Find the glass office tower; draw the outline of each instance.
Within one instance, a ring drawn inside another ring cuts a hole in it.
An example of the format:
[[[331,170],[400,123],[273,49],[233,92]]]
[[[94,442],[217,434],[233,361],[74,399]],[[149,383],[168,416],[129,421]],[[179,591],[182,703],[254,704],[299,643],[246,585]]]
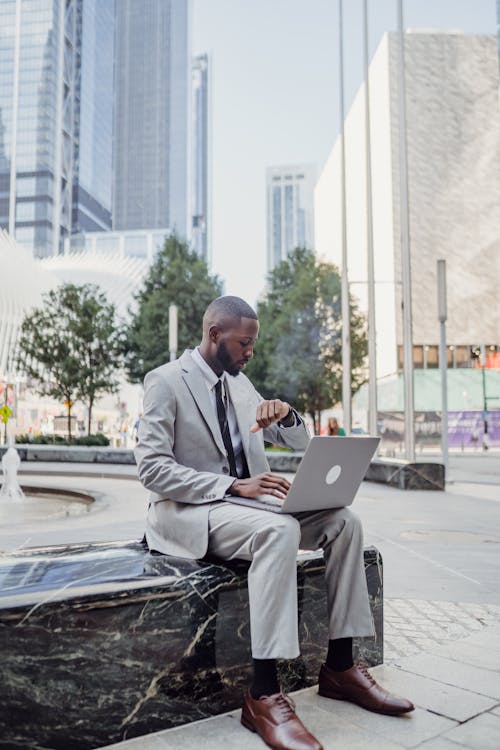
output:
[[[297,247],[314,249],[314,189],[316,181],[316,166],[309,164],[301,165],[285,165],[266,168],[267,218],[267,263],[268,271],[273,269]]]
[[[185,237],[187,218],[187,170],[188,98],[190,57],[189,53],[188,14],[189,3],[184,0],[120,0],[116,7],[114,166],[113,185],[113,226],[116,230],[170,227]]]
[[[71,229],[71,200],[73,160],[75,39],[76,23],[75,0],[0,0],[2,27],[0,41],[0,226],[7,229],[20,242],[33,248],[36,255],[44,256],[58,253]]]
[[[113,125],[114,41],[115,19],[115,0],[79,0],[77,20],[77,48],[75,92],[75,141],[74,164],[72,233],[111,230],[112,147]]]
[[[110,229],[111,188],[114,12],[114,0],[0,0],[0,226],[40,257],[62,253],[65,239],[73,231]]]

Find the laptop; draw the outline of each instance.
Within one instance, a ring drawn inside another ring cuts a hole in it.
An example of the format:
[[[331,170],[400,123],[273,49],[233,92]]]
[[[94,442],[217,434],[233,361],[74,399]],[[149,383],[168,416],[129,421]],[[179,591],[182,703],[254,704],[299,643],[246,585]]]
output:
[[[225,499],[234,503],[278,513],[295,513],[344,507],[352,503],[380,441],[378,437],[359,436],[351,437],[315,436],[310,441],[298,468],[285,500],[268,494],[259,495],[257,499],[232,496]]]

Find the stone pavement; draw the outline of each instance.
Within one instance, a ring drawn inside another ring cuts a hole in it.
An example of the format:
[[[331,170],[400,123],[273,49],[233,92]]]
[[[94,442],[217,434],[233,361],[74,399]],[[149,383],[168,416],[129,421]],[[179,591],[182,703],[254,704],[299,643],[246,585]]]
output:
[[[467,602],[459,603],[439,601],[384,599],[384,663],[393,663],[401,658],[446,645],[451,641],[479,632],[488,626],[500,623],[500,606],[471,604]]]
[[[372,672],[378,681],[393,692],[410,698],[417,706],[413,713],[397,718],[370,713],[354,705],[319,697],[314,687],[294,693],[298,714],[323,744],[324,750],[400,750],[404,748],[419,748],[427,750],[498,750],[500,746],[500,623],[482,629],[462,639],[434,646],[415,655],[397,659],[392,664],[375,667]],[[195,723],[107,746],[108,750],[220,750],[220,746],[240,750],[264,750],[265,746],[259,737],[242,727],[239,720],[240,712],[236,711]]]

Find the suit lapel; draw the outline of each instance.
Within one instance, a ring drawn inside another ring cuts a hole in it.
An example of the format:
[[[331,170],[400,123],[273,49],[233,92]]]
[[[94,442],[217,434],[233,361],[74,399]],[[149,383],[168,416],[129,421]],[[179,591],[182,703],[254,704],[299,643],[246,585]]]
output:
[[[193,360],[189,351],[187,349],[180,358],[180,362],[182,369],[182,376],[195,401],[198,408],[212,433],[214,440],[225,457],[226,451],[222,438],[218,421],[212,404],[210,398],[206,382],[200,369]]]

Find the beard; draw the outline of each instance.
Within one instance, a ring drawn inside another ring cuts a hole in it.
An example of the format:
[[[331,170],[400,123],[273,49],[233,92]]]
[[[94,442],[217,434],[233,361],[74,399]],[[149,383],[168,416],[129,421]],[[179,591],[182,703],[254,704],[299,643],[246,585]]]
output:
[[[219,362],[225,371],[229,374],[233,376],[237,376],[241,369],[231,358],[224,342],[218,344],[216,355]]]

